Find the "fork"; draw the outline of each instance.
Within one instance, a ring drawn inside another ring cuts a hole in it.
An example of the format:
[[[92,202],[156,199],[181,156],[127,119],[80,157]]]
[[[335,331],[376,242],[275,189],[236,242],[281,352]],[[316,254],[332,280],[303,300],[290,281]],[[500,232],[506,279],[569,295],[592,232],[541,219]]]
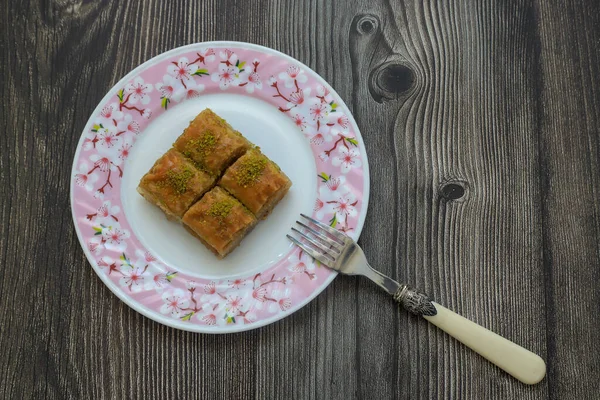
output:
[[[424,318],[467,346],[523,383],[536,384],[545,377],[546,366],[542,358],[532,352],[430,300],[427,295],[406,284],[399,283],[372,268],[369,264],[362,250],[354,240],[345,234],[308,216],[301,214],[306,222],[296,221],[300,229],[292,227],[292,231],[300,237],[286,235],[292,242],[320,263],[343,274],[350,275],[361,275],[367,277],[387,292],[408,311]]]

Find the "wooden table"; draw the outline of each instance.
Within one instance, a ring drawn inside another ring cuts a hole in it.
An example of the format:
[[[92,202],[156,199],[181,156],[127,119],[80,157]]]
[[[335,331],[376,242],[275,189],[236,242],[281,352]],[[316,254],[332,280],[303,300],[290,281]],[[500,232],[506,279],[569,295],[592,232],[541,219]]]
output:
[[[186,1],[4,1],[1,6],[0,212],[0,399],[76,398],[383,399],[599,399],[600,384],[600,4],[596,1],[413,1]],[[303,61],[329,81],[352,110],[366,142],[371,172],[371,203],[361,243],[375,267],[397,279],[413,283],[450,308],[541,355],[547,361],[548,377],[536,386],[523,385],[426,322],[401,311],[383,292],[364,279],[341,277],[305,308],[280,322],[247,333],[215,336],[182,332],[158,324],[127,307],[101,283],[82,253],[72,224],[69,197],[71,165],[77,143],[89,115],[110,87],[135,66],[173,47],[208,40],[240,40],[272,47]]]

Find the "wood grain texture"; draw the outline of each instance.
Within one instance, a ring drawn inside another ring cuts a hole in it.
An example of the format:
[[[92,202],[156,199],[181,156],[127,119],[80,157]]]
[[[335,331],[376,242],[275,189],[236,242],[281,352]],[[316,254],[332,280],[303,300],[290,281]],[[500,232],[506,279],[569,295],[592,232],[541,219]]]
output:
[[[600,391],[599,282],[600,270],[600,8],[596,2],[558,1],[347,1],[144,1],[8,0],[0,3],[0,91],[4,103],[0,111],[0,350],[0,398],[174,398],[349,399],[354,398],[409,399],[595,399]],[[424,321],[408,315],[368,281],[342,276],[309,305],[280,322],[250,332],[218,336],[192,334],[161,326],[125,306],[98,280],[81,251],[71,221],[68,194],[72,157],[87,118],[109,88],[136,65],[173,47],[206,40],[243,40],[272,47],[303,61],[329,81],[352,110],[363,134],[371,169],[371,202],[361,244],[375,267],[394,278],[418,286],[444,305],[541,355],[548,363],[548,377],[536,386],[524,386]]]

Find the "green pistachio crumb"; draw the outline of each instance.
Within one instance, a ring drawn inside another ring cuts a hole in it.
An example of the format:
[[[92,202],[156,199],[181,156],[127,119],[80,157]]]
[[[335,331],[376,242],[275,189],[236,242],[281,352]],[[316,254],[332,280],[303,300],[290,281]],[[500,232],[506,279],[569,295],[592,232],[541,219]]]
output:
[[[237,203],[232,199],[227,198],[227,199],[222,200],[212,204],[208,211],[208,215],[216,218],[223,219],[227,217],[230,213],[233,208]]]
[[[236,173],[236,180],[239,185],[243,187],[249,186],[257,182],[260,178],[267,164],[267,160],[263,157],[259,155],[253,155],[242,161]]]
[[[195,175],[192,169],[186,166],[179,170],[171,170],[167,172],[167,176],[166,181],[174,190],[178,194],[182,194],[187,191],[189,180]]]
[[[203,134],[201,138],[189,140],[186,146],[186,148],[183,154],[187,156],[191,155],[192,151],[194,151],[203,156],[205,156],[215,147],[217,140],[213,133],[207,130]]]

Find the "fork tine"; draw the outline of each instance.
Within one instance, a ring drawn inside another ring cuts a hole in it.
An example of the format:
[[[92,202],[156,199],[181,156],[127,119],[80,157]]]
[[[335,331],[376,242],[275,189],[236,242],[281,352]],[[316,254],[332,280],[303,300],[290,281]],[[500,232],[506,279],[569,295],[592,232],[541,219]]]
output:
[[[328,246],[339,253],[340,251],[341,250],[337,247],[341,245],[335,240],[334,240],[327,236],[317,231],[305,224],[299,221],[296,221],[297,224],[304,228],[308,231],[317,239],[323,244]]]
[[[331,227],[303,214],[301,214],[302,217],[311,222],[337,239],[342,241],[342,245],[344,243],[344,239],[348,236]]]
[[[335,255],[334,255],[330,253],[331,249],[325,245],[322,244],[312,239],[304,233],[293,227],[292,226],[292,231],[296,232],[301,238],[306,240],[311,245],[316,249],[321,251],[324,255],[330,257],[334,262],[335,260]]]
[[[293,242],[293,243],[299,247],[305,252],[307,253],[316,260],[317,260],[328,267],[331,263],[332,265],[332,260],[331,260],[315,250],[302,243],[292,236],[288,234],[287,233],[287,238]]]

